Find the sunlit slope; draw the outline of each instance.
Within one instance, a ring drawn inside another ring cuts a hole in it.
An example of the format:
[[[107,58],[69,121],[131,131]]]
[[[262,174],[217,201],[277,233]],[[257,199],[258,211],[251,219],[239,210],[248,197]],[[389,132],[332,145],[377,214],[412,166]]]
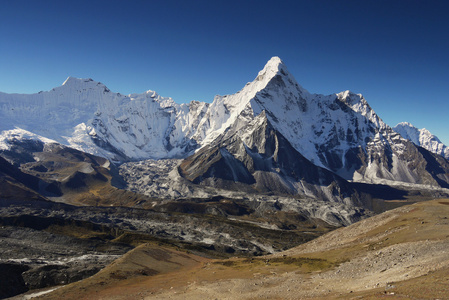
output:
[[[48,299],[177,299],[255,299],[260,298],[279,299],[332,298],[383,297],[431,299],[449,297],[447,289],[449,269],[449,200],[433,200],[399,208],[334,231],[306,244],[272,256],[249,258],[234,258],[227,260],[214,260],[202,258],[189,253],[154,246],[144,245],[132,251],[92,278],[62,288],[45,297]]]

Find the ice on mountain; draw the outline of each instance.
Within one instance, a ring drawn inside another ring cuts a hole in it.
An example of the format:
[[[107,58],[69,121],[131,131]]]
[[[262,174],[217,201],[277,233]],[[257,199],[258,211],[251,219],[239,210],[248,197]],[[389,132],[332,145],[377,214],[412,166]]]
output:
[[[244,137],[247,124],[264,112],[271,125],[284,136],[296,150],[314,164],[332,171],[347,179],[363,180],[364,173],[368,179],[394,178],[418,180],[414,171],[409,169],[407,160],[402,158],[406,154],[407,142],[393,131],[372,109],[362,95],[347,91],[329,95],[312,94],[300,86],[279,57],[272,57],[252,82],[248,83],[235,94],[215,97],[211,104],[193,101],[188,104],[176,104],[173,99],[161,96],[151,90],[138,94],[122,95],[118,93],[111,93],[105,85],[90,79],[67,78],[63,85],[46,92],[28,95],[0,93],[0,128],[5,136],[12,130],[21,130],[34,134],[36,138],[46,138],[94,154],[104,156],[115,161],[131,161],[149,159],[184,158],[201,148],[211,144],[219,137],[227,133],[231,127]],[[406,137],[434,152],[449,157],[449,150],[427,131],[422,130]]]

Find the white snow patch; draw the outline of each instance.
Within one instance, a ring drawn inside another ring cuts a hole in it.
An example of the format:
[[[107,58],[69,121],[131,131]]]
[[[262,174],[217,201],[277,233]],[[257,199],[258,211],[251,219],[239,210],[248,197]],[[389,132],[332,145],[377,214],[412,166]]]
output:
[[[23,298],[24,299],[30,299],[45,295],[65,286],[66,285],[62,286],[53,287],[47,290],[34,293],[28,295],[24,295]]]

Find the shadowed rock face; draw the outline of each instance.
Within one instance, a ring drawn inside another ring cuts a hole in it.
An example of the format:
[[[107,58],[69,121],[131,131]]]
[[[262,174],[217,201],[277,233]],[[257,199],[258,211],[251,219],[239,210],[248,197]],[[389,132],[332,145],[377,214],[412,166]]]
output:
[[[0,183],[3,187],[0,197],[24,200],[36,199],[43,200],[47,197],[57,201],[78,205],[120,205],[129,206],[150,199],[147,197],[119,189],[125,187],[126,183],[117,175],[117,167],[104,158],[96,156],[58,144],[41,144],[42,147],[37,147],[33,141],[11,141],[14,151],[2,151],[0,158]],[[2,158],[6,157],[8,161]]]
[[[24,173],[16,166],[10,164],[10,163],[0,156],[0,198],[4,198],[9,199],[13,198],[19,200],[36,200],[45,201],[45,199],[39,192],[42,181],[38,178],[34,176]],[[46,187],[51,188],[47,185]]]
[[[241,134],[237,131],[231,134],[226,134],[211,146],[202,149],[182,162],[179,168],[180,174],[193,183],[237,190],[243,188],[254,193],[269,193],[307,196],[307,194],[331,201],[340,201],[345,197],[350,195],[352,191],[346,181],[329,171],[313,164],[292,147],[290,143],[277,131],[272,126],[263,112],[254,120],[248,124],[246,134]]]
[[[11,297],[28,291],[26,284],[21,274],[30,268],[27,266],[18,264],[10,263],[0,263],[0,299]]]

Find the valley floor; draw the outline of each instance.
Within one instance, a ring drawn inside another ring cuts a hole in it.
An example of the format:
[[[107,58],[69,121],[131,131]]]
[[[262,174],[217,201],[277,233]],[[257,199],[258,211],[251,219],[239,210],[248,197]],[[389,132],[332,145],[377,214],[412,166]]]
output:
[[[62,287],[40,298],[45,299],[268,299],[384,299],[449,299],[449,201],[440,199],[401,207],[331,232],[298,247],[274,255],[250,258],[231,258],[227,260],[216,260],[200,257],[188,252],[149,244],[144,244],[129,252],[95,275],[85,280]]]

